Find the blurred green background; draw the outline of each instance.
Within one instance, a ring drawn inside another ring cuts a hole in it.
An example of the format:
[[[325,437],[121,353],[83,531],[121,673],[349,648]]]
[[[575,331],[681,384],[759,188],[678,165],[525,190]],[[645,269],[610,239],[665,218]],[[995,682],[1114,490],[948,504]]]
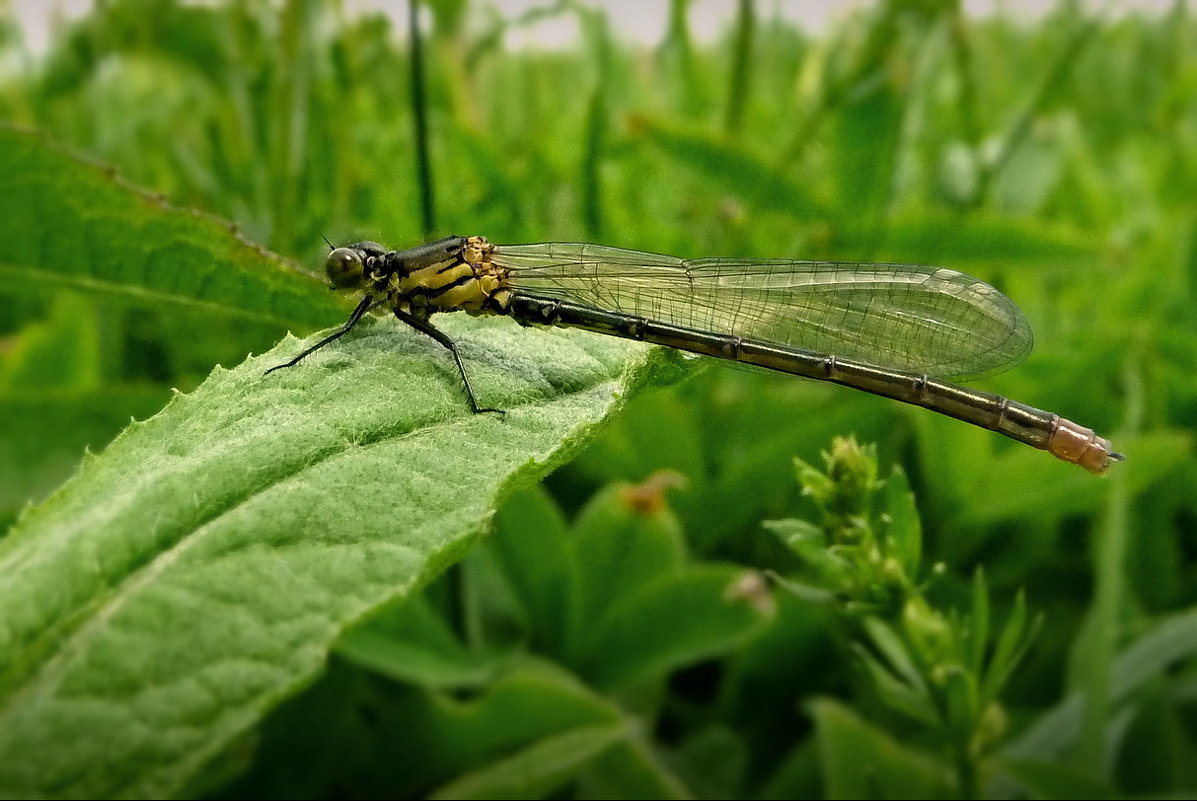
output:
[[[926,751],[928,786],[943,795],[1011,792],[1008,785],[961,777],[1078,692],[1087,693],[1086,731],[1048,760],[1065,768],[1016,792],[1048,798],[1088,792],[1182,792],[1195,787],[1193,698],[1197,687],[1184,647],[1133,696],[1117,696],[1116,663],[1129,646],[1197,603],[1197,467],[1192,446],[1197,390],[1197,24],[1184,1],[1152,13],[1101,13],[1064,1],[1042,15],[967,16],[960,1],[892,0],[846,10],[816,34],[799,27],[787,2],[728,2],[713,40],[687,0],[632,5],[661,19],[661,39],[646,45],[621,31],[617,4],[537,3],[516,14],[466,0],[420,3],[422,92],[414,92],[408,5],[362,11],[322,2],[196,4],[108,1],[56,29],[44,53],[31,50],[16,22],[19,3],[0,3],[0,118],[38,129],[173,201],[236,221],[247,238],[305,264],[319,264],[325,244],[367,237],[400,248],[447,234],[483,234],[495,242],[589,241],[685,256],[803,257],[943,264],[983,278],[1016,300],[1034,325],[1037,348],[1021,367],[983,382],[985,388],[1064,415],[1109,437],[1129,458],[1102,480],[986,431],[841,388],[714,365],[673,386],[643,393],[567,466],[498,512],[500,532],[565,521],[612,499],[602,488],[675,470],[685,484],[665,491],[665,513],[692,557],[797,575],[809,561],[761,523],[795,515],[831,527],[810,473],[800,487],[793,457],[817,465],[837,434],[876,444],[881,477],[900,464],[915,495],[923,541],[906,590],[932,608],[976,607],[973,572],[983,565],[996,621],[1011,613],[1020,589],[1044,623],[1002,695],[1000,724],[986,711],[963,738],[895,716],[862,665],[846,609],[783,592],[772,628],[741,652],[704,657],[654,684],[652,702],[614,694],[614,704],[644,712],[638,742],[670,769],[669,795],[854,794],[836,779],[824,698],[838,698],[878,730]],[[0,520],[7,522],[70,476],[86,446],[97,452],[134,416],[142,420],[213,370],[269,348],[286,332],[274,325],[151,305],[115,304],[78,289],[0,284]],[[427,675],[383,678],[343,655],[316,686],[268,718],[256,744],[197,785],[265,795],[422,795],[509,753],[522,740],[443,764],[410,756],[432,746],[396,720],[425,720],[446,693],[484,694],[476,678],[447,688]],[[503,602],[483,592],[488,568],[465,565],[428,591],[468,651],[478,645],[464,621],[504,619]],[[611,766],[584,765],[518,794],[628,795],[648,790]],[[350,761],[329,755],[369,731],[387,731],[395,749],[364,748]],[[546,22],[577,34],[560,46],[526,44]],[[859,513],[883,530],[892,499]]]

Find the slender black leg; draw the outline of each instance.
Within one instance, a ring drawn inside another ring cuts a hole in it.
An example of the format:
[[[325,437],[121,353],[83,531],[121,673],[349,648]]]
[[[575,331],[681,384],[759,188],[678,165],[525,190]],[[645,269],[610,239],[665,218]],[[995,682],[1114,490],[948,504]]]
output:
[[[488,408],[479,406],[456,345],[448,336],[428,322],[398,309],[393,309],[395,316],[401,321],[432,338],[450,351],[456,361],[473,413],[494,412],[500,414],[506,414],[505,410],[494,408]]]
[[[305,350],[288,362],[276,366],[265,371],[265,375],[277,370],[294,366],[303,358],[346,334],[355,327],[362,317],[376,302],[372,297],[368,296],[361,301],[341,328]]]

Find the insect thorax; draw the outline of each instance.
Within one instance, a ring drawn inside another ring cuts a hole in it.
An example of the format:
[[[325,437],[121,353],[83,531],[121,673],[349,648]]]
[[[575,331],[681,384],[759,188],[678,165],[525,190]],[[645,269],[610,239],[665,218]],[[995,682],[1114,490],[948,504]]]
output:
[[[506,304],[506,270],[494,264],[492,257],[494,248],[483,236],[449,238],[437,244],[444,247],[428,247],[387,253],[371,271],[372,292],[385,297],[388,306],[405,310],[423,318],[436,312],[465,311],[471,314],[501,313]]]

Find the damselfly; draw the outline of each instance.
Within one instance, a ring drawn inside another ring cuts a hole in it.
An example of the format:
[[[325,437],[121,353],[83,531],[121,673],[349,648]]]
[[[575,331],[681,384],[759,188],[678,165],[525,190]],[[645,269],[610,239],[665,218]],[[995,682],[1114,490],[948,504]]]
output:
[[[838,384],[920,406],[1005,435],[1099,474],[1123,457],[1092,431],[1057,415],[1003,397],[947,383],[943,378],[974,378],[1007,369],[1025,357],[1032,345],[1032,332],[1019,307],[992,286],[951,269],[900,264],[725,258],[685,260],[670,256],[588,244],[550,243],[509,246],[494,245],[482,237],[452,237],[408,250],[388,251],[376,243],[363,242],[331,250],[325,269],[334,288],[360,291],[364,295],[344,325],[288,362],[266,372],[296,365],[301,359],[347,333],[372,309],[387,308],[400,320],[442,344],[454,356],[473,412],[499,412],[479,405],[455,343],[428,321],[434,312],[508,315],[524,325],[562,325],[648,342]]]

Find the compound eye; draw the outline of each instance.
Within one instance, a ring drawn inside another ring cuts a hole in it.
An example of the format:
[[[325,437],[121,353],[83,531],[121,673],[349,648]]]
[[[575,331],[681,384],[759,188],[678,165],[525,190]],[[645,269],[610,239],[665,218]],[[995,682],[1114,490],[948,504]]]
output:
[[[328,277],[335,288],[350,288],[360,286],[364,278],[364,264],[360,253],[350,248],[337,248],[330,252],[326,260],[325,269]]]

